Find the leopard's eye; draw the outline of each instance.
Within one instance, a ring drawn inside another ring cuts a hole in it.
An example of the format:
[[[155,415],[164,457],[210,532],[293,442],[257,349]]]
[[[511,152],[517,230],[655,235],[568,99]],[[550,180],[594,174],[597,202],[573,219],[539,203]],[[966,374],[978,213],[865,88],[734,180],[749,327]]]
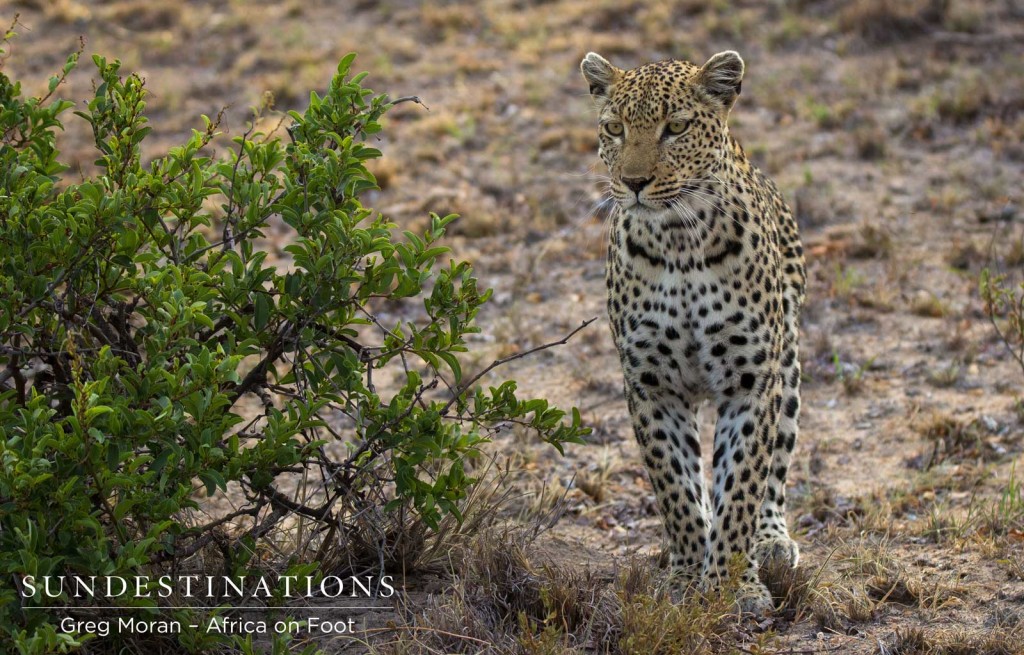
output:
[[[666,134],[675,136],[684,133],[688,128],[690,124],[690,121],[670,121],[666,128]]]
[[[622,123],[617,121],[613,121],[604,124],[604,128],[607,133],[612,136],[618,137],[623,135],[624,131],[624,127]]]

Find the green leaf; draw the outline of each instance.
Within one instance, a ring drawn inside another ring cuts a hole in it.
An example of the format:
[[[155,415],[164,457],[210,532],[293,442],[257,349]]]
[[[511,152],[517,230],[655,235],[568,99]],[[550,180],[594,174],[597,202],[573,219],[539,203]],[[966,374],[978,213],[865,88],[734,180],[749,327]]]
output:
[[[267,325],[269,320],[271,309],[271,302],[268,294],[261,292],[256,292],[254,303],[254,320],[253,324],[255,329],[259,331],[263,330]]]
[[[453,374],[454,378],[454,383],[456,386],[460,384],[462,379],[462,371],[458,360],[451,352],[440,352],[436,354],[447,363]]]
[[[103,415],[111,412],[114,410],[110,407],[106,406],[95,406],[90,408],[86,410],[85,418],[86,422],[91,422],[95,417]]]
[[[226,492],[226,481],[222,475],[218,471],[211,469],[207,469],[199,472],[198,477],[202,480],[206,487],[206,491],[207,497],[211,497],[218,488]]]

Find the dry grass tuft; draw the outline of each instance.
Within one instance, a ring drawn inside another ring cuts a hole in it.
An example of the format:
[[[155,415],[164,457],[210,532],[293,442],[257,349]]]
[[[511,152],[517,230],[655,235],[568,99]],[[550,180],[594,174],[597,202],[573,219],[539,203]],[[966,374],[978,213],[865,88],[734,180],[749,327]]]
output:
[[[993,461],[1002,457],[1003,452],[993,446],[990,442],[988,429],[980,419],[964,420],[939,412],[932,412],[917,421],[912,427],[927,441],[931,443],[931,452],[929,456],[919,458],[922,469],[927,470],[943,462],[950,460],[957,462],[986,461]]]
[[[941,26],[948,11],[949,0],[907,0],[899,2],[888,0],[857,0],[847,4],[839,14],[838,27],[842,32],[855,35],[867,43],[875,45],[889,44],[921,36]]]
[[[886,571],[871,579],[866,586],[866,590],[870,598],[880,602],[890,602],[907,606],[916,606],[922,597],[916,581],[911,580],[903,571]]]
[[[879,258],[886,259],[894,252],[894,246],[891,232],[877,223],[866,222],[862,224],[847,252],[850,257],[861,259]]]
[[[865,509],[860,499],[850,499],[837,494],[834,488],[823,484],[814,484],[809,487],[805,495],[793,498],[793,504],[802,513],[806,515],[801,521],[821,526],[830,525],[842,526],[849,525],[865,514]]]
[[[940,318],[946,316],[949,312],[948,304],[934,294],[929,292],[922,292],[914,297],[910,309],[913,314],[917,316],[933,318]]]
[[[981,247],[972,240],[961,241],[955,240],[946,254],[946,259],[949,266],[957,270],[965,271],[976,270],[986,264],[989,260],[991,255],[987,252],[985,248]]]
[[[963,371],[961,366],[958,362],[954,361],[945,365],[934,368],[928,371],[926,378],[929,384],[938,388],[950,388],[954,387],[960,383],[963,377]]]
[[[942,86],[934,99],[935,109],[939,117],[947,121],[959,124],[970,122],[977,118],[993,106],[999,106],[998,97],[992,86],[990,80],[980,74],[973,73],[957,78]]]
[[[600,652],[612,655],[632,653],[667,655],[683,652],[698,655],[727,652],[738,643],[749,643],[752,638],[735,612],[735,601],[732,593],[703,594],[691,589],[680,592],[646,560],[634,560],[612,579],[595,574],[592,570],[534,561],[529,535],[520,529],[480,535],[461,555],[452,587],[405,627],[397,628],[398,639],[376,646],[376,653],[472,653],[537,655]]]
[[[928,585],[921,579],[913,575],[903,567],[890,564],[884,567],[866,583],[865,590],[869,598],[880,603],[891,603],[925,609],[937,609],[955,598],[950,589],[939,583]]]
[[[445,6],[440,4],[429,4],[424,6],[420,14],[420,24],[430,38],[444,40],[462,34],[475,31],[480,28],[482,21],[480,14],[470,5]]]
[[[1020,624],[1000,631],[970,632],[962,629],[946,632],[935,631],[929,632],[917,627],[898,629],[884,642],[879,642],[878,655],[1016,655],[1024,651],[1024,629]]]
[[[542,578],[545,571],[533,568],[525,553],[527,540],[524,532],[506,532],[496,535],[483,535],[452,560],[456,567],[456,578],[447,593],[432,602],[421,616],[414,618],[407,630],[400,630],[398,639],[378,646],[377,653],[410,653],[443,652],[447,653],[518,652],[521,636],[530,635],[533,648],[526,652],[559,652],[549,635],[544,635],[544,624],[547,614],[544,601],[554,592],[555,596],[564,599],[566,590],[573,590],[582,596],[586,594],[582,580],[568,579],[561,581],[559,590],[545,589]]]
[[[875,620],[878,604],[858,591],[849,591],[848,589],[845,599],[840,606],[843,614],[853,623],[866,623]]]
[[[793,201],[793,210],[801,230],[819,228],[833,222],[837,213],[835,202],[832,191],[827,185],[816,184],[811,180],[795,190]]]
[[[853,132],[853,139],[856,152],[859,158],[868,161],[875,161],[884,160],[889,152],[889,142],[890,138],[888,132],[876,123],[872,122],[867,122],[856,127]]]
[[[820,568],[812,569],[805,566],[792,568],[782,561],[772,560],[759,570],[760,579],[768,588],[773,598],[778,612],[783,618],[796,622],[807,616],[811,616],[820,628],[834,630],[841,626],[842,621],[831,591],[823,582],[824,564]]]
[[[294,552],[321,562],[323,570],[360,570],[366,567],[381,567],[385,570],[409,572],[421,569],[448,558],[451,550],[465,547],[491,526],[499,509],[507,507],[511,492],[508,482],[509,470],[492,459],[478,463],[479,468],[471,470],[480,480],[471,490],[464,507],[461,522],[449,514],[442,518],[437,530],[431,530],[421,519],[410,513],[389,513],[382,511],[386,503],[367,504],[351,512],[351,522],[345,530],[330,529],[324,536],[304,531],[301,526],[290,532],[284,530],[278,539],[291,540],[290,544],[282,545],[284,552]]]
[[[921,628],[912,627],[905,629],[897,629],[885,644],[879,644],[879,655],[926,655],[932,652],[932,645]]]
[[[172,28],[177,24],[181,17],[180,7],[173,5],[160,6],[159,3],[142,3],[131,1],[109,4],[103,8],[103,18],[108,21],[127,30],[142,31],[163,30]]]

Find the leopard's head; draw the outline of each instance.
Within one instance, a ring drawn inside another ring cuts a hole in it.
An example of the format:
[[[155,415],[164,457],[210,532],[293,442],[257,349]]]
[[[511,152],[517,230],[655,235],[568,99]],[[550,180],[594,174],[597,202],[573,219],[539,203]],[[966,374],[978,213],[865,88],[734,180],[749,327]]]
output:
[[[702,67],[677,59],[647,64],[631,70],[618,69],[596,53],[588,53],[581,63],[581,70],[598,105],[599,119],[599,154],[610,171],[612,195],[624,209],[640,206],[655,211],[662,211],[680,202],[686,195],[699,192],[700,182],[713,182],[730,148],[727,123],[729,113],[740,92],[745,65],[737,52],[727,51],[712,56]]]

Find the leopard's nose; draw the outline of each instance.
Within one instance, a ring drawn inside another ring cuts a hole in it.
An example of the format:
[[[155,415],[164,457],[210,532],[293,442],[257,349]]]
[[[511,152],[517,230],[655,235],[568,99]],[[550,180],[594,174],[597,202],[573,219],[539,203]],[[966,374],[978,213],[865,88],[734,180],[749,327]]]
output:
[[[620,180],[637,195],[655,178],[652,177],[644,178],[624,177]]]

